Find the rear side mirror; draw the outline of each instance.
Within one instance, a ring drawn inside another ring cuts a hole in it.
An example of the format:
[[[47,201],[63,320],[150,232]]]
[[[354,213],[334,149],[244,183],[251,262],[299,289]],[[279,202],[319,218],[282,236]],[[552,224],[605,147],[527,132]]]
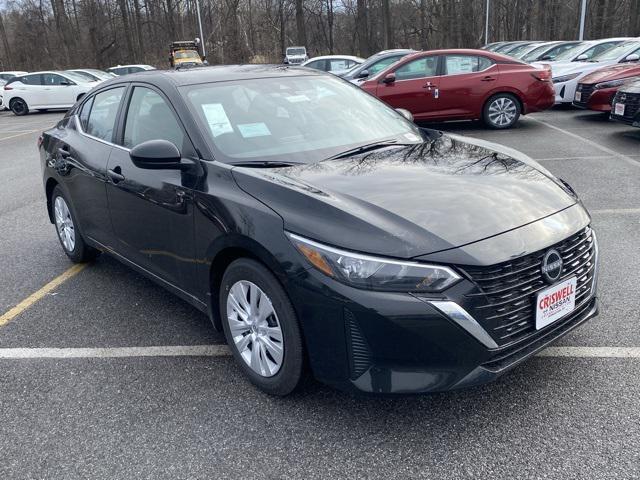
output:
[[[633,53],[629,55],[623,60],[626,62],[634,62],[640,60],[640,55],[636,54],[637,53]]]
[[[181,155],[179,149],[172,143],[166,140],[161,139],[145,141],[134,147],[130,152],[130,157],[135,165],[140,168],[149,169],[181,169],[184,165],[181,161]]]
[[[576,61],[581,61],[589,59],[587,58],[589,57],[585,54],[582,54],[577,57],[576,56]]]
[[[411,122],[413,122],[414,118],[411,112],[405,109],[401,108],[397,108],[396,111],[397,112],[405,118]]]
[[[383,78],[382,82],[385,84],[391,84],[395,82],[396,80],[396,78],[395,73],[389,73]]]
[[[358,73],[357,78],[362,79],[360,78],[365,78],[369,76],[369,73],[367,69],[364,69]]]

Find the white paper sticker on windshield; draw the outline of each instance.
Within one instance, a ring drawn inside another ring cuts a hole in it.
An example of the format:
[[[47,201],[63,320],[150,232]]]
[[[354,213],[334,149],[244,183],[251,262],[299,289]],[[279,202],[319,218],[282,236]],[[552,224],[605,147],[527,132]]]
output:
[[[293,103],[306,102],[310,101],[309,97],[303,94],[299,95],[294,95],[286,97],[285,97],[289,102]]]
[[[253,123],[251,124],[238,124],[237,127],[241,134],[244,138],[248,138],[264,136],[270,136],[271,134],[266,124],[262,123]]]
[[[222,134],[233,132],[233,128],[222,105],[220,104],[203,104],[202,109],[213,136],[216,137]]]

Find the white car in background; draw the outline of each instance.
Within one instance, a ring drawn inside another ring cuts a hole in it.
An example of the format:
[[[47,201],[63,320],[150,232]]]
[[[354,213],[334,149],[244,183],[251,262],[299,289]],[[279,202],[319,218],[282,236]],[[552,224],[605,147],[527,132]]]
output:
[[[605,39],[584,41],[566,50],[551,60],[541,60],[537,62],[532,62],[532,65],[543,69],[545,65],[551,65],[570,62],[586,61],[623,42],[634,40],[632,37],[620,37],[618,38],[609,38]]]
[[[21,71],[0,71],[0,111],[6,109],[3,102],[3,94],[1,89],[9,80],[15,76],[19,75],[23,75],[29,72]]]
[[[116,74],[96,69],[72,69],[66,71],[78,74],[85,77],[89,81],[94,81],[99,82],[108,80],[117,77]]]
[[[573,102],[577,86],[581,79],[588,74],[603,67],[621,63],[636,62],[640,61],[640,39],[621,43],[603,52],[587,61],[561,62],[556,62],[551,64],[552,74],[552,81],[554,85],[556,96],[555,100],[556,104],[567,103]]]
[[[88,82],[86,78],[74,73],[59,71],[44,71],[30,73],[18,77],[14,77],[3,86],[4,103],[14,114],[20,116],[28,114],[31,110],[68,109],[74,105],[76,101],[101,82]]]
[[[155,70],[155,67],[149,65],[141,64],[136,64],[134,65],[120,65],[113,67],[107,69],[107,72],[113,73],[114,75],[118,76],[150,70]]]
[[[365,59],[356,56],[340,55],[329,55],[325,56],[320,56],[312,58],[300,65],[338,75],[344,73],[354,67],[363,63]]]

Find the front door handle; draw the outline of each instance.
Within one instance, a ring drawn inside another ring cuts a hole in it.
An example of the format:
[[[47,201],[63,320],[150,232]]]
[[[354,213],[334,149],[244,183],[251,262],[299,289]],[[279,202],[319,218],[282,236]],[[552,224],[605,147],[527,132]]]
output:
[[[495,77],[489,76],[485,76],[485,77],[480,80],[486,82],[492,81],[494,81],[496,80]]]
[[[433,86],[434,85],[430,82],[427,82],[424,86],[423,84],[423,88],[429,89],[430,90]]]
[[[58,152],[59,156],[63,159],[67,159],[71,154],[68,148],[69,147],[60,147],[59,149],[58,147]]]
[[[112,182],[115,184],[125,180],[124,174],[123,176],[121,172],[121,167],[118,166],[113,169],[108,169],[107,173]]]

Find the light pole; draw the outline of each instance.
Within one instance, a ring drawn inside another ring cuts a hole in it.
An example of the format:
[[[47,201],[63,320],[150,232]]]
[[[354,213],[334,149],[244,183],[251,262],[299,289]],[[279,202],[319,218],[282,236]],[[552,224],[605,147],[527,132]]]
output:
[[[579,35],[579,39],[581,42],[584,38],[584,32],[585,22],[586,12],[587,0],[582,0],[581,12],[580,25]]]
[[[205,42],[206,44],[205,38],[203,34],[200,6],[199,0],[196,0],[196,5],[198,21],[200,37],[202,46],[202,53],[203,59],[206,59],[206,51]]]
[[[489,18],[490,4],[490,0],[486,0],[486,9],[485,30],[485,44],[489,44]]]

